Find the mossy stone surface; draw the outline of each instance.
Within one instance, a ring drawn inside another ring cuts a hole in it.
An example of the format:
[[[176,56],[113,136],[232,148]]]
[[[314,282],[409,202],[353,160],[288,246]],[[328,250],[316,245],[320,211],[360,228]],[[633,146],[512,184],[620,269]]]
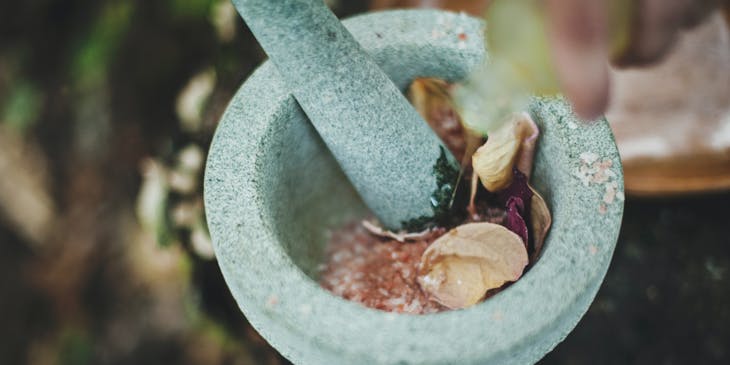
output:
[[[328,151],[269,63],[265,63],[249,78],[233,98],[216,133],[208,160],[205,181],[206,213],[219,265],[236,301],[254,327],[285,356],[297,364],[524,364],[537,362],[572,330],[592,302],[610,263],[621,223],[623,182],[619,157],[610,129],[604,120],[584,125],[574,117],[568,104],[559,99],[536,99],[530,111],[543,132],[537,151],[532,181],[551,207],[554,222],[539,262],[516,283],[485,302],[468,309],[421,316],[393,314],[370,309],[332,295],[316,284],[316,269],[330,228],[365,214],[366,209]],[[410,10],[368,14],[344,21],[347,27],[402,90],[417,76],[433,76],[453,80],[461,79],[484,57],[481,22],[463,15],[431,10]],[[608,178],[585,178],[596,163],[606,167]]]

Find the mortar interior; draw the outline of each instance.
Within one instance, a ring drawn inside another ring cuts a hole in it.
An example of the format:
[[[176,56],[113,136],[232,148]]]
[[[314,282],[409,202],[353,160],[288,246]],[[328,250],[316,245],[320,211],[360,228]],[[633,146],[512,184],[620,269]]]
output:
[[[280,243],[293,262],[312,280],[318,281],[318,266],[323,263],[325,249],[332,230],[346,223],[365,217],[370,213],[303,112],[296,104],[283,107],[265,135],[270,136],[261,147],[263,153],[256,168],[257,182],[262,188],[266,216],[270,217]],[[531,181],[552,207],[552,187],[545,183],[545,174],[556,173],[553,169],[536,168]],[[542,165],[547,157],[537,147],[536,166]],[[537,116],[533,115],[539,125],[543,125]]]

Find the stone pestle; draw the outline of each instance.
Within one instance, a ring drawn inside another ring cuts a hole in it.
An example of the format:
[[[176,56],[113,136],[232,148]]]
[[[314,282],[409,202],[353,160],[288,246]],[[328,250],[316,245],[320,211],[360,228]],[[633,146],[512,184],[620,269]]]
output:
[[[365,203],[385,227],[395,230],[419,230],[448,213],[459,174],[459,165],[453,156],[399,90],[321,0],[233,0],[234,5],[275,66],[283,80]]]

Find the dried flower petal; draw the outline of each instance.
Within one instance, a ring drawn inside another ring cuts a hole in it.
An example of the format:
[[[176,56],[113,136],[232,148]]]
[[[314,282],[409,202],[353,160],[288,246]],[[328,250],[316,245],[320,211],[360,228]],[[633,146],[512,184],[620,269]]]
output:
[[[506,207],[509,199],[512,197],[519,197],[525,205],[525,211],[530,211],[530,204],[532,196],[532,191],[529,185],[527,176],[515,168],[513,170],[513,178],[511,183],[504,189],[497,193],[497,200]]]
[[[524,202],[521,197],[513,196],[508,199],[506,207],[506,214],[507,214],[504,226],[511,231],[517,234],[522,240],[527,247],[528,241],[528,232],[527,225],[523,217],[525,211]]]
[[[433,78],[418,78],[413,81],[408,91],[408,97],[416,110],[428,123],[458,160],[464,165],[468,164],[473,153],[481,144],[483,140],[481,135],[465,127],[455,107],[450,91],[450,86],[446,81]]]
[[[519,170],[526,175],[528,180],[532,171],[535,150],[540,132],[536,124],[528,114],[524,113],[526,117],[524,120],[526,125],[529,129],[530,133],[522,142],[517,158],[515,166]]]
[[[520,237],[502,226],[493,223],[481,222],[461,225],[436,240],[424,253],[421,259],[419,282],[423,290],[430,294],[432,299],[452,309],[469,307],[482,299],[488,290],[498,288],[519,278],[528,262],[527,251]]]
[[[551,214],[545,201],[539,193],[531,187],[532,194],[530,216],[530,224],[532,232],[534,250],[531,256],[531,262],[535,261],[539,255],[552,222]]]
[[[367,220],[363,220],[362,225],[368,232],[374,235],[382,238],[386,238],[393,239],[397,241],[402,243],[411,240],[419,240],[424,238],[431,234],[433,230],[431,229],[427,229],[420,232],[409,233],[404,231],[400,232],[394,232],[383,228]]]
[[[470,182],[470,189],[469,202],[467,207],[467,211],[471,219],[475,219],[478,215],[477,213],[475,201],[478,188],[478,177],[476,172],[472,171],[472,174]]]
[[[494,192],[504,189],[511,183],[513,176],[513,169],[523,142],[534,134],[534,123],[527,113],[518,113],[513,115],[511,120],[489,136],[487,142],[476,151],[472,158],[473,167],[479,176],[482,183],[487,190]]]

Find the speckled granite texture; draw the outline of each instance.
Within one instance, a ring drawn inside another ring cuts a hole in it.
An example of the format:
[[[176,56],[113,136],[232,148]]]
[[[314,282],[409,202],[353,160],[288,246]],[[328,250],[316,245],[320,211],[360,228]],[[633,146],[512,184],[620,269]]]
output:
[[[529,110],[544,131],[537,151],[533,180],[552,208],[554,223],[540,261],[514,285],[483,303],[469,309],[422,316],[400,315],[369,309],[329,294],[313,280],[329,228],[365,213],[365,207],[277,75],[271,64],[266,63],[248,79],[232,100],[217,131],[210,151],[205,180],[206,213],[217,257],[227,283],[240,308],[259,332],[286,357],[298,364],[528,364],[539,360],[571,331],[593,300],[609,265],[619,230],[623,210],[621,165],[610,129],[604,120],[587,125],[577,122],[564,101],[538,98]],[[460,78],[483,57],[480,22],[462,15],[421,10],[384,12],[360,16],[344,21],[347,27],[401,89],[415,76],[435,76],[453,80]],[[459,40],[459,32],[466,34],[466,41]]]
[[[366,204],[387,227],[398,229],[421,217],[434,217],[434,208],[448,205],[458,176],[459,164],[389,78],[321,0],[233,0],[236,7],[270,58],[287,88],[294,96]],[[433,167],[443,152],[445,157],[444,168],[454,171],[447,182],[438,183]],[[445,185],[447,192],[431,197]]]

